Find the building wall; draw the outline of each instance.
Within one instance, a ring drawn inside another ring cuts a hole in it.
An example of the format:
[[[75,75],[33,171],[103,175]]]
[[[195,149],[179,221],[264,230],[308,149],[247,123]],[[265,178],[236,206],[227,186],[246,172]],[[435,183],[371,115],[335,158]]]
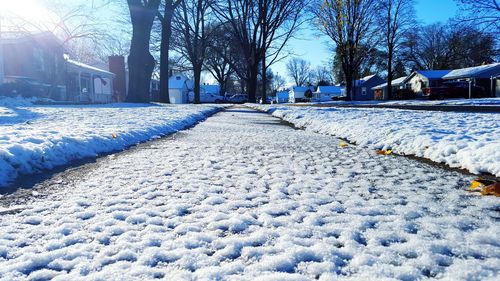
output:
[[[353,100],[374,100],[375,96],[374,90],[372,90],[372,88],[385,82],[383,79],[377,76],[376,75],[359,86],[355,88],[355,94],[353,98]]]

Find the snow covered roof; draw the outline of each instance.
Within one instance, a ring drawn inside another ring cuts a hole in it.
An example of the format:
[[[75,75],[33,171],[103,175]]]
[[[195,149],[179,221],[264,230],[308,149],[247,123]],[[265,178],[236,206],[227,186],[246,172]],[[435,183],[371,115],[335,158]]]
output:
[[[446,75],[452,71],[450,70],[417,70],[415,72],[429,79],[441,79]],[[410,76],[412,76],[411,74]]]
[[[68,69],[72,71],[83,72],[88,72],[94,74],[98,74],[102,76],[113,77],[115,77],[115,74],[106,70],[105,70],[95,67],[79,62],[69,59],[67,60],[68,68]]]
[[[391,82],[391,86],[397,86],[403,84],[407,77],[406,75],[405,77],[401,77],[393,80]],[[387,83],[383,83],[383,84],[378,85],[372,88],[372,90],[381,89],[386,88],[387,87]]]
[[[325,93],[340,94],[343,88],[344,87],[338,86],[318,86],[316,93]]]
[[[495,63],[486,65],[479,66],[466,68],[454,70],[449,73],[442,78],[446,79],[450,79],[473,78],[483,78],[498,77],[500,74],[500,63]]]

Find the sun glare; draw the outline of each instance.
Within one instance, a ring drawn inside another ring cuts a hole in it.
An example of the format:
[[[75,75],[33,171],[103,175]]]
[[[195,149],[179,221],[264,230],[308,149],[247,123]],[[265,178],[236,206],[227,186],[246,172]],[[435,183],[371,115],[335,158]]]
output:
[[[50,12],[41,4],[39,0],[0,0],[0,15],[4,20],[13,19],[20,19],[28,24],[23,28],[30,29],[36,29],[54,22],[54,14]]]

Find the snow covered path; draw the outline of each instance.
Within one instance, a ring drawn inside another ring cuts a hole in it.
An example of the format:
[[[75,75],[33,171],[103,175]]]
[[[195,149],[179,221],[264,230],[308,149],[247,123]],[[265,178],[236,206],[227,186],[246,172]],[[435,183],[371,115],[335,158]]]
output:
[[[257,278],[261,280],[412,280],[434,278],[453,280],[496,280],[500,267],[500,201],[494,197],[480,197],[464,191],[472,178],[400,157],[382,156],[360,147],[339,148],[337,139],[307,131],[299,131],[282,125],[278,119],[247,109],[235,108],[218,114],[188,131],[142,146],[136,150],[111,157],[79,180],[46,198],[22,207],[22,212],[0,215],[0,279],[66,280],[141,280],[159,278],[167,280],[251,280]]]

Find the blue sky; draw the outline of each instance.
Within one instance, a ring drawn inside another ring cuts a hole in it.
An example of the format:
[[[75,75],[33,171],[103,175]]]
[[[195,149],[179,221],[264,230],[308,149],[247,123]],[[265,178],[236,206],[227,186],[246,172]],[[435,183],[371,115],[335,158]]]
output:
[[[332,55],[332,53],[329,49],[328,44],[330,42],[328,38],[324,36],[318,36],[317,32],[311,27],[305,27],[301,34],[297,35],[297,38],[290,41],[290,48],[296,56],[300,57],[308,61],[310,61],[313,66],[318,66],[326,63]],[[457,6],[454,0],[416,0],[416,16],[419,21],[426,24],[438,22],[445,22],[456,14],[457,10]],[[271,67],[274,72],[284,77],[288,77],[285,66],[287,59],[277,63]]]

